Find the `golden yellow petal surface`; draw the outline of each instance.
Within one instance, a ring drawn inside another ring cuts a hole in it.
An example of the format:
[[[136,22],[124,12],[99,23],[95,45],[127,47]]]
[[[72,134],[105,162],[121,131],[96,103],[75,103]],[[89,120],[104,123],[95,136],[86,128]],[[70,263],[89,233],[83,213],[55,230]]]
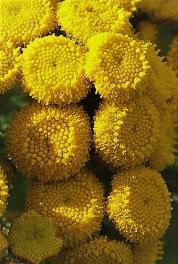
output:
[[[56,235],[56,228],[53,222],[50,218],[45,217],[34,211],[30,211],[24,213],[20,216],[14,219],[9,234],[9,239],[10,247],[14,255],[24,259],[30,262],[35,264],[39,264],[43,261],[50,257],[57,255],[60,251],[63,245],[62,239]]]
[[[68,104],[77,102],[81,99],[87,95],[89,87],[89,83],[84,76],[84,72],[85,56],[86,52],[85,48],[75,44],[75,42],[65,37],[61,36],[57,37],[53,35],[42,38],[37,38],[34,42],[30,43],[24,51],[23,58],[23,75],[24,79],[25,91],[29,93],[32,97],[45,104],[53,103],[58,104]]]
[[[114,176],[112,187],[112,191],[108,199],[108,208],[107,208],[109,216],[114,222],[117,229],[129,240],[133,242],[142,242],[148,240],[158,239],[162,237],[168,228],[171,216],[171,203],[170,194],[163,179],[159,173],[149,168],[139,167],[132,170],[123,171]]]
[[[54,28],[54,16],[52,6],[50,0],[30,0],[26,1],[22,0],[0,0],[0,35],[5,41],[9,40],[13,42],[13,43],[17,45],[22,44],[26,44],[37,37],[47,33],[49,31]]]
[[[2,257],[3,258],[4,255],[6,250],[7,250],[8,246],[8,242],[6,238],[4,236],[0,230],[0,261]]]
[[[7,201],[8,195],[8,188],[6,176],[2,168],[0,166],[0,218],[4,212],[6,208]]]
[[[80,168],[84,166],[89,156],[90,138],[90,127],[88,117],[82,107],[74,106],[69,106],[64,108],[58,107],[52,107],[42,106],[39,104],[34,104],[29,106],[17,114],[7,131],[7,137],[6,142],[8,151],[14,162],[23,174],[30,177],[34,177],[43,182],[59,180],[70,176],[80,170]]]
[[[0,36],[0,94],[1,94],[7,91],[10,87],[17,79],[19,73],[20,63],[20,52],[19,48],[15,48],[11,42],[5,42]]]
[[[94,124],[94,140],[96,148],[101,157],[109,164],[113,165],[115,167],[126,166],[133,166],[142,163],[147,160],[150,156],[155,150],[157,146],[160,135],[161,124],[160,120],[160,116],[156,107],[151,103],[149,99],[145,97],[142,97],[135,101],[136,102],[131,102],[126,105],[118,105],[106,101],[102,103],[95,117]]]
[[[86,75],[90,80],[94,82],[97,91],[105,98],[109,100],[120,102],[124,102],[128,100],[132,97],[132,93],[136,90],[140,90],[142,85],[141,85],[148,76],[149,70],[150,68],[148,60],[146,57],[150,43],[145,43],[140,40],[136,40],[130,37],[117,33],[99,33],[93,37],[89,39],[88,43],[89,51],[87,55],[86,65],[85,69]]]
[[[133,256],[134,264],[156,264],[158,260],[160,260],[162,259],[163,251],[163,242],[159,240],[155,240],[151,241],[147,241],[141,244],[135,244],[133,247]]]
[[[99,237],[85,243],[74,249],[65,251],[58,257],[58,261],[56,261],[56,264],[84,264],[82,263],[89,264],[133,264],[132,253],[130,247],[123,243],[115,240],[110,240],[107,238],[103,237]]]
[[[72,178],[60,182],[55,184],[40,184],[36,183],[33,187],[28,190],[27,195],[27,208],[35,210],[53,219],[57,225],[60,236],[63,238],[65,246],[72,246],[79,243],[88,238],[99,230],[104,211],[103,205],[104,201],[103,197],[104,193],[103,187],[94,174],[86,170],[82,170]]]
[[[116,32],[125,34],[132,35],[132,27],[129,21],[129,13],[123,9],[117,1],[95,0],[82,1],[78,0],[66,0],[58,5],[58,9],[57,14],[58,24],[65,30],[67,34],[80,41],[81,42],[86,44],[87,40],[98,32]]]

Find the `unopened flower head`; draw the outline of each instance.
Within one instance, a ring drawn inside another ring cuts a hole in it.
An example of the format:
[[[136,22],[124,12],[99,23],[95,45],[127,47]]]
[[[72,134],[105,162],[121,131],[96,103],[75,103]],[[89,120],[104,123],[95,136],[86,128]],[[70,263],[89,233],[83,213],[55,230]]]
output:
[[[94,124],[94,140],[96,148],[102,158],[109,164],[113,165],[114,167],[129,166],[133,166],[142,163],[147,160],[154,151],[158,144],[160,133],[161,126],[160,117],[159,113],[155,106],[151,103],[149,99],[145,97],[141,97],[134,102],[131,102],[125,105],[119,105],[112,103],[106,101],[101,104],[100,108],[96,114]]]
[[[125,34],[132,35],[132,27],[129,21],[129,13],[122,8],[120,8],[120,4],[116,1],[96,0],[89,0],[85,1],[77,0],[66,0],[58,6],[58,10],[57,14],[58,22],[67,33],[67,34],[71,36],[75,39],[81,42],[86,44],[87,40],[92,36],[99,32],[116,32]]]
[[[23,73],[25,89],[32,97],[36,99],[40,102],[47,104],[51,103],[60,104],[66,104],[78,102],[81,99],[87,95],[89,87],[89,83],[84,76],[84,68],[86,49],[78,45],[73,41],[68,38],[61,36],[57,37],[53,35],[42,38],[37,38],[34,42],[30,43],[24,51],[23,58]]]
[[[116,33],[99,33],[93,37],[89,39],[88,43],[89,51],[87,57],[85,71],[86,69],[86,75],[90,80],[94,82],[96,89],[103,97],[113,101],[114,100],[118,102],[124,102],[128,100],[132,97],[134,92],[141,89],[145,80],[148,75],[150,67],[148,61],[146,57],[149,45],[149,43],[145,43],[140,40],[136,40],[125,35],[120,34]]]
[[[90,128],[88,118],[82,107],[74,106],[69,106],[64,108],[58,107],[52,107],[42,106],[39,104],[32,104],[17,114],[7,131],[7,148],[11,157],[22,173],[27,176],[34,177],[44,182],[49,181],[54,181],[66,178],[79,171],[82,166],[84,166],[89,154],[90,138]]]
[[[8,40],[12,41],[16,45],[22,44],[26,44],[37,37],[47,33],[49,31],[54,28],[54,16],[50,0],[30,0],[26,1],[22,0],[0,0],[0,8],[1,12],[0,19],[0,34],[2,38],[6,41]]]
[[[107,208],[109,216],[114,222],[117,229],[129,240],[133,242],[140,242],[162,238],[169,225],[171,214],[171,203],[170,194],[163,179],[159,173],[149,168],[139,167],[132,170],[124,171],[115,175],[112,185],[112,192],[108,199],[108,208]]]
[[[82,170],[72,178],[60,182],[56,184],[36,184],[28,190],[27,195],[27,208],[36,210],[37,211],[52,218],[55,222],[57,224],[59,233],[63,239],[65,246],[72,246],[90,237],[100,229],[100,226],[103,215],[103,205],[104,201],[103,194],[104,191],[102,185],[95,176],[90,171]]]
[[[29,211],[24,213],[20,216],[14,219],[10,231],[9,235],[9,239],[10,247],[14,255],[33,263],[38,264],[50,257],[56,256],[61,249],[63,245],[63,240],[59,237],[57,235],[56,229],[55,225],[51,219],[41,215],[34,211]]]
[[[102,237],[98,237],[88,242],[86,242],[82,244],[78,247],[74,249],[64,251],[58,258],[58,260],[55,264],[84,264],[82,263],[89,264],[123,264],[133,264],[132,253],[130,247],[123,243],[115,240],[109,240],[108,238]]]

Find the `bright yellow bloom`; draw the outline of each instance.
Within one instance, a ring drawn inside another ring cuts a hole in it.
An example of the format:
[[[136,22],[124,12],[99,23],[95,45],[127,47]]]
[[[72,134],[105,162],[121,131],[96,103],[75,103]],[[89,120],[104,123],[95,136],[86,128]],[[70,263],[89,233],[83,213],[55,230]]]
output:
[[[132,27],[129,21],[129,16],[128,12],[121,8],[119,3],[115,1],[97,0],[89,0],[85,1],[77,0],[66,0],[60,4],[59,3],[57,15],[58,23],[67,33],[67,34],[71,36],[75,39],[81,42],[86,44],[87,40],[98,32],[115,32],[132,35]]]
[[[56,232],[56,228],[52,220],[37,213],[38,212],[30,211],[24,213],[20,216],[14,219],[9,234],[9,241],[10,247],[14,255],[22,258],[26,260],[35,264],[39,264],[43,261],[50,257],[57,255],[62,248],[63,242],[61,238],[57,237]]]
[[[3,259],[4,254],[8,247],[8,242],[6,238],[4,236],[0,230],[0,261],[2,257]]]
[[[64,251],[58,258],[57,264],[111,264],[133,264],[133,259],[131,249],[125,244],[121,242],[119,242],[115,240],[110,240],[107,238],[103,237],[99,237],[85,243],[74,249]]]
[[[155,106],[151,103],[149,99],[145,97],[141,97],[133,102],[131,102],[126,105],[117,105],[113,103],[107,102],[102,103],[100,108],[95,117],[94,126],[94,139],[97,150],[103,159],[108,163],[116,167],[125,166],[133,166],[142,163],[147,160],[150,156],[155,150],[157,146],[160,135],[161,124],[160,117],[158,111]]]
[[[150,42],[155,43],[157,42],[157,38],[159,33],[159,28],[157,24],[149,21],[143,21],[139,23],[138,27],[138,31],[137,35],[141,40],[150,41]]]
[[[85,165],[89,155],[90,137],[90,127],[88,118],[82,107],[74,106],[64,107],[66,108],[41,106],[40,104],[34,104],[29,106],[17,114],[7,131],[7,148],[11,157],[21,172],[27,176],[35,177],[42,182],[59,180],[65,178],[66,178],[79,171],[81,167]]]
[[[13,43],[17,45],[22,44],[26,44],[37,37],[45,34],[49,31],[54,28],[54,16],[50,0],[30,0],[26,1],[22,0],[0,0],[0,35],[5,41],[9,40],[13,42]]]
[[[170,49],[167,56],[168,63],[172,69],[176,72],[177,78],[178,76],[178,36],[176,36],[173,40],[172,45],[171,43]]]
[[[69,39],[62,36],[57,37],[53,35],[42,38],[38,38],[27,46],[27,49],[24,49],[23,60],[23,74],[25,86],[25,91],[29,93],[32,97],[45,104],[51,103],[60,104],[67,104],[77,102],[82,98],[86,96],[88,92],[89,83],[84,76],[84,67],[86,50],[82,47],[75,44],[75,42]]]
[[[108,208],[107,208],[109,216],[115,223],[117,229],[129,240],[133,242],[142,242],[147,240],[158,239],[162,237],[167,229],[168,228],[171,216],[171,203],[170,194],[163,179],[159,173],[149,168],[139,167],[132,170],[123,171],[114,176],[112,187],[112,192],[108,199]]]
[[[8,196],[8,188],[6,176],[3,170],[2,169],[1,167],[0,169],[0,217],[1,217],[5,210]]]
[[[158,260],[160,260],[162,259],[163,251],[163,242],[159,240],[155,240],[151,241],[147,241],[141,244],[135,244],[133,247],[133,254],[134,264],[156,264]]]
[[[0,93],[4,93],[7,89],[9,89],[12,84],[16,81],[19,72],[20,62],[20,55],[19,48],[14,48],[13,44],[10,42],[5,42],[1,37],[0,39]]]
[[[144,84],[145,80],[148,76],[150,67],[148,63],[148,59],[146,57],[148,49],[151,44],[125,36],[121,34],[115,33],[100,33],[88,40],[89,51],[87,56],[86,67],[86,74],[90,80],[94,82],[96,89],[103,97],[113,101],[114,100],[118,102],[124,102],[132,97],[135,90],[140,90]]]
[[[72,178],[62,181],[58,183],[50,184],[43,184],[36,183],[33,187],[28,190],[27,195],[27,208],[32,209],[50,217],[54,220],[58,227],[59,234],[63,238],[65,246],[72,246],[90,237],[99,230],[104,211],[103,205],[104,201],[103,195],[104,191],[102,185],[98,180],[95,175],[85,170],[82,170]]]

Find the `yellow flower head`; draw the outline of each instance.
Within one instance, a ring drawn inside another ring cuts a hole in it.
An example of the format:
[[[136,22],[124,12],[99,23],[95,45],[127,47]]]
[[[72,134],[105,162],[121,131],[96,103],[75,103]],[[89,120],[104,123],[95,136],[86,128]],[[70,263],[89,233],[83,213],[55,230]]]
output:
[[[56,232],[56,228],[52,220],[37,213],[38,212],[30,211],[24,213],[20,216],[14,219],[14,220],[9,233],[9,241],[10,247],[12,251],[15,256],[20,257],[32,263],[39,264],[43,261],[50,257],[55,256],[61,250],[63,243],[61,238],[57,237]]]
[[[2,169],[1,167],[0,169],[0,217],[1,217],[5,210],[8,196],[8,189],[6,176],[3,170]]]
[[[120,4],[116,1],[96,0],[89,0],[85,1],[77,0],[66,0],[60,4],[59,3],[57,15],[58,23],[66,31],[68,35],[70,35],[81,42],[86,44],[87,40],[98,32],[115,32],[132,35],[132,29],[131,25],[129,21],[129,13],[122,8],[120,8]]]
[[[82,170],[72,178],[60,182],[55,184],[43,184],[36,183],[33,187],[28,190],[27,195],[27,207],[45,215],[52,218],[55,222],[57,224],[60,236],[63,238],[65,246],[72,246],[92,236],[96,232],[100,229],[100,226],[103,215],[104,208],[103,207],[104,200],[103,195],[103,188],[101,184],[96,177],[92,173],[85,170]]]
[[[121,242],[119,242],[115,240],[109,240],[108,238],[104,237],[99,237],[84,243],[74,249],[64,251],[60,256],[59,254],[58,260],[55,264],[84,264],[82,263],[89,264],[133,264],[132,253],[130,247],[125,244]]]
[[[148,48],[150,44],[139,40],[135,40],[127,36],[117,33],[100,33],[95,36],[89,39],[88,43],[89,49],[86,62],[86,74],[90,80],[94,82],[96,89],[103,97],[108,99],[122,102],[128,100],[131,96],[134,90],[139,90],[143,81],[147,77],[149,70],[148,60],[146,58]]]
[[[108,163],[116,167],[125,166],[133,166],[141,163],[147,160],[154,151],[157,146],[159,138],[161,125],[160,119],[158,111],[154,105],[146,97],[142,97],[134,102],[130,102],[129,104],[125,105],[117,105],[113,103],[107,102],[102,103],[100,108],[95,117],[94,128],[94,137],[96,148],[99,153],[104,160]]]
[[[19,48],[14,48],[13,44],[10,42],[6,42],[1,39],[3,38],[0,38],[0,94],[4,93],[7,89],[9,89],[12,84],[16,81],[18,73],[19,73],[20,59]]]
[[[62,108],[42,106],[39,104],[34,104],[29,106],[17,114],[14,120],[8,129],[7,134],[7,148],[11,157],[19,168],[19,170],[27,176],[35,177],[39,180],[45,182],[59,180],[70,176],[80,170],[81,167],[84,166],[88,158],[90,142],[90,128],[88,118],[82,107],[72,106]]]
[[[0,230],[0,261],[2,257],[3,259],[4,254],[8,247],[8,242]]]
[[[115,176],[113,181],[112,190],[111,194],[108,199],[108,212],[109,216],[114,222],[116,226],[123,235],[129,240],[133,242],[141,242],[147,240],[157,239],[162,237],[167,229],[169,225],[171,214],[171,210],[170,195],[168,191],[167,187],[163,179],[159,173],[149,168],[139,167],[132,170],[124,171]]]
[[[77,102],[82,98],[86,96],[89,88],[89,83],[84,76],[84,67],[86,50],[82,47],[75,44],[75,42],[69,39],[62,36],[57,37],[53,35],[42,38],[37,38],[34,42],[30,43],[24,51],[23,58],[23,74],[25,86],[25,90],[34,98],[41,102],[46,104],[50,103],[61,104],[67,104]]]
[[[138,28],[138,32],[137,36],[142,40],[147,41],[151,41],[149,42],[155,43],[157,42],[157,38],[159,33],[159,28],[157,24],[149,21],[143,21],[139,23]]]
[[[168,63],[172,69],[176,72],[177,78],[178,76],[178,36],[176,36],[173,41],[170,47],[170,49],[167,56]]]
[[[147,241],[141,244],[135,244],[133,247],[133,254],[134,264],[153,264],[157,263],[157,261],[162,259],[163,251],[163,242],[159,240],[155,240],[151,241]]]
[[[47,33],[49,30],[53,29],[54,23],[54,16],[50,0],[30,0],[26,1],[22,0],[0,0],[0,35],[5,41],[9,40],[13,42],[13,43],[17,45],[22,44],[26,44],[37,37]]]

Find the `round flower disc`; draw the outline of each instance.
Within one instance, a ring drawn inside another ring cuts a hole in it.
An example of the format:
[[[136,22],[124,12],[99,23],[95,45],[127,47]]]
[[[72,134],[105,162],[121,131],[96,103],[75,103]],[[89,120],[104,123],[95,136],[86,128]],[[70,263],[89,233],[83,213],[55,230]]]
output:
[[[86,43],[89,38],[94,35],[98,32],[116,32],[131,35],[133,34],[131,25],[129,22],[129,13],[125,9],[121,8],[120,4],[116,2],[103,0],[89,0],[85,1],[77,0],[66,0],[59,4],[57,14],[58,24],[66,31],[68,35],[71,35],[74,39],[78,40],[83,43]]]
[[[43,261],[58,254],[61,249],[63,245],[62,239],[56,235],[56,229],[55,225],[52,220],[48,218],[41,215],[34,211],[30,211],[24,213],[20,216],[14,219],[9,234],[9,241],[10,247],[14,255],[24,259],[32,263],[39,264]]]
[[[87,54],[86,64],[85,69],[86,75],[90,80],[94,82],[96,89],[103,97],[113,101],[122,102],[128,101],[132,97],[134,92],[141,89],[144,83],[148,76],[150,67],[147,57],[148,49],[150,45],[149,43],[146,43],[140,40],[136,40],[127,36],[117,33],[109,33],[99,33],[89,39],[88,43],[89,51]]]
[[[162,238],[169,225],[171,216],[171,203],[170,194],[163,179],[159,173],[149,168],[139,167],[132,170],[127,170],[115,175],[112,185],[112,191],[108,199],[108,205],[107,209],[109,216],[114,222],[117,229],[129,240],[133,242],[140,242]]]
[[[28,190],[27,195],[27,208],[32,209],[50,217],[54,220],[58,227],[59,233],[62,238],[63,238],[65,246],[72,246],[90,237],[99,230],[104,211],[103,205],[104,201],[103,197],[104,193],[103,187],[96,177],[92,173],[85,170],[82,170],[72,178],[62,181],[56,184],[41,184],[37,183]]]
[[[130,247],[125,244],[121,242],[119,242],[115,240],[110,240],[107,238],[103,237],[99,237],[92,240],[90,241],[82,244],[78,247],[74,249],[63,251],[61,255],[58,258],[58,262],[57,260],[56,264],[84,264],[82,263],[89,264],[133,264],[132,253]]]
[[[147,161],[150,156],[155,150],[158,144],[158,141],[160,134],[161,123],[160,118],[158,111],[154,105],[145,97],[141,97],[140,99],[130,103],[126,105],[117,105],[106,101],[102,103],[95,117],[94,124],[94,140],[96,148],[101,157],[109,164],[113,165],[114,167],[127,166],[134,166]]]
[[[53,103],[58,104],[66,104],[78,102],[81,99],[87,95],[89,87],[89,83],[84,76],[84,70],[85,56],[86,52],[85,48],[75,44],[75,42],[69,39],[62,36],[57,37],[53,35],[42,38],[37,38],[34,42],[30,43],[24,51],[23,58],[23,75],[24,79],[25,91],[29,93],[32,97],[45,104]]]
[[[83,167],[88,158],[90,142],[90,128],[87,115],[81,107],[74,106],[64,107],[66,108],[48,107],[34,104],[29,106],[17,114],[7,131],[7,148],[11,157],[22,173],[27,176],[34,177],[44,182],[49,181],[54,181],[66,178],[79,171],[81,167]]]
[[[30,0],[26,1],[22,0],[0,0],[0,35],[5,41],[9,40],[13,42],[13,43],[17,45],[22,44],[26,44],[37,37],[47,33],[49,31],[54,28],[54,16],[51,4],[49,0]]]

